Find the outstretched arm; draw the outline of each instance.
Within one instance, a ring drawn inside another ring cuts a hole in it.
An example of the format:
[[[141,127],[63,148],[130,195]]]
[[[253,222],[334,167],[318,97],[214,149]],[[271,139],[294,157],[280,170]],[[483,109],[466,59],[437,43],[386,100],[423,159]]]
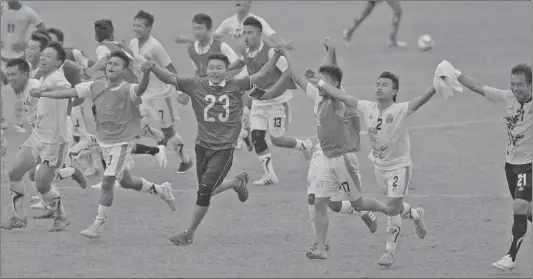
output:
[[[66,99],[75,97],[79,97],[75,88],[71,88],[73,89],[52,91],[47,89],[48,90],[43,91],[39,90],[30,90],[30,95],[34,97],[43,97],[55,99]]]
[[[434,87],[433,86],[427,90],[424,94],[411,100],[408,104],[409,114],[412,114],[425,104],[435,95],[436,91]]]
[[[152,62],[147,62],[142,65],[143,71],[151,71],[163,82],[174,86],[182,92],[190,96],[195,93],[196,88],[196,79],[192,78],[181,78],[165,69],[163,69],[157,66]]]
[[[315,70],[306,70],[309,82],[316,84],[316,86],[328,95],[334,98],[339,100],[344,103],[348,106],[357,109],[358,104],[360,100],[356,98],[339,89],[328,84],[326,82],[319,78],[319,73]]]
[[[484,89],[485,85],[475,79],[460,73],[457,78],[460,83],[467,88],[474,92],[479,94],[483,96],[485,96],[485,94]]]
[[[276,68],[276,64],[281,56],[281,47],[276,47],[274,54],[269,60],[261,69],[260,71],[254,74],[250,77],[250,82],[252,85],[257,83],[260,80],[266,77],[271,74],[274,69]]]
[[[306,92],[307,88],[309,82],[305,79],[305,77],[297,73],[294,67],[294,63],[292,57],[288,51],[284,51],[283,54],[286,60],[288,65],[288,69],[284,72],[284,76],[290,74],[296,84],[305,92]]]

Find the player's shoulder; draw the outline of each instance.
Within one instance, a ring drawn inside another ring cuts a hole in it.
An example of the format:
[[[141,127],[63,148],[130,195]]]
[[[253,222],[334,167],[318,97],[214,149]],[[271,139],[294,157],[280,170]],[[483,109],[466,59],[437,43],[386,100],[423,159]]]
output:
[[[35,88],[40,87],[41,83],[39,80],[31,78],[31,79],[28,80],[28,88],[31,87],[31,88]]]

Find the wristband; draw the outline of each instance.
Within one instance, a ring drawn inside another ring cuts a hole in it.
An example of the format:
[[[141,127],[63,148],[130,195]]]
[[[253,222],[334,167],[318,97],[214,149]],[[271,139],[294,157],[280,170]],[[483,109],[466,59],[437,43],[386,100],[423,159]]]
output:
[[[318,87],[321,88],[324,86],[325,82],[321,79],[320,79],[317,84]]]

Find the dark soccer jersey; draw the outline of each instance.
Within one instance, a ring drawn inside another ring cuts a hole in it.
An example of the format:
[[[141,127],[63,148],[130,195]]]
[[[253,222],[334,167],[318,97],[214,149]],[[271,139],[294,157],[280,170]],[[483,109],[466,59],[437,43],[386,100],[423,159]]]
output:
[[[241,96],[250,88],[250,78],[248,77],[241,79],[230,80],[226,81],[224,86],[211,86],[207,78],[195,77],[197,78],[178,78],[177,83],[179,90],[187,94],[191,97],[191,103],[198,123],[198,127],[196,144],[208,149],[215,150],[220,150],[232,148],[236,143],[242,127],[241,120],[244,104]]]

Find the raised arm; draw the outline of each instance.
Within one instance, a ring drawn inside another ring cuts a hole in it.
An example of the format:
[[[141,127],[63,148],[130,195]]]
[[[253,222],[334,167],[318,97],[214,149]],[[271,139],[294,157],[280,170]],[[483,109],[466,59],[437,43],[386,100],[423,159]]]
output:
[[[411,100],[408,104],[409,114],[412,114],[425,104],[435,95],[436,91],[434,87],[433,86],[427,90],[424,94]]]
[[[305,77],[297,73],[294,67],[294,64],[293,59],[289,52],[290,51],[284,51],[283,54],[287,62],[288,68],[286,72],[289,72],[293,79],[296,84],[305,92],[306,92],[308,84],[308,82],[305,78]],[[285,72],[284,75],[285,77]]]
[[[485,96],[485,94],[484,89],[485,85],[478,81],[473,78],[472,78],[461,73],[459,73],[458,77],[457,77],[459,82],[464,86],[474,92],[479,94],[483,96]]]
[[[306,76],[308,76],[308,81],[314,84],[321,90],[328,95],[344,103],[348,106],[357,109],[358,104],[360,100],[356,98],[337,88],[330,85],[323,80],[319,78],[319,73],[315,70],[307,70]]]
[[[153,74],[163,82],[174,86],[187,95],[191,95],[195,93],[196,87],[196,79],[192,78],[181,78],[165,69],[160,68],[152,62],[147,62],[142,65],[142,69],[147,70],[145,71],[151,70]]]
[[[140,83],[135,87],[135,93],[137,96],[141,96],[146,90],[149,83],[151,69],[147,69],[144,69],[141,79]]]

